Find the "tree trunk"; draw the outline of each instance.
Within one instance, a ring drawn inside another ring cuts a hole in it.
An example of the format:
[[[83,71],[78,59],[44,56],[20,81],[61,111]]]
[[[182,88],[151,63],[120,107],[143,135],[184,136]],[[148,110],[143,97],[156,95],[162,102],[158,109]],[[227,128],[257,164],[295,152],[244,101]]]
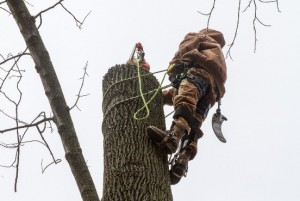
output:
[[[17,23],[33,59],[36,67],[36,69],[39,74],[44,87],[45,93],[49,101],[54,117],[56,125],[62,141],[65,152],[65,156],[70,166],[72,172],[76,181],[82,197],[84,201],[95,201],[99,200],[94,184],[82,153],[71,117],[59,82],[57,77],[48,52],[44,45],[38,30],[35,24],[35,19],[30,14],[23,0],[6,0],[9,8]]]
[[[103,112],[104,116],[103,121],[102,128],[104,139],[104,184],[102,201],[117,201],[121,200],[148,201],[172,201],[172,196],[168,170],[167,155],[163,152],[148,139],[146,132],[147,126],[152,125],[165,129],[165,121],[163,107],[162,95],[160,90],[149,105],[150,113],[148,117],[142,120],[137,120],[134,116],[135,112],[144,106],[139,89],[138,72],[136,66],[124,65],[118,65],[109,69],[103,80]],[[142,90],[147,101],[152,97],[159,84],[155,77],[151,74],[141,77],[142,81]],[[141,118],[147,116],[145,109],[136,116]],[[148,73],[141,69],[142,76]]]

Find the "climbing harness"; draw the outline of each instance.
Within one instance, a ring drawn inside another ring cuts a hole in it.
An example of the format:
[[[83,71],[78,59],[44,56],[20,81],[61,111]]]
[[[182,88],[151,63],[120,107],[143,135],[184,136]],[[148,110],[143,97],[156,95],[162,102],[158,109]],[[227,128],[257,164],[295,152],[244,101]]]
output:
[[[215,134],[220,141],[226,143],[226,140],[222,132],[221,126],[222,126],[223,121],[227,121],[227,118],[221,114],[221,108],[220,110],[221,100],[219,100],[218,103],[218,107],[215,114],[213,114],[212,119],[212,127]]]
[[[173,87],[178,89],[181,82],[181,81],[187,77],[187,72],[189,68],[190,67],[184,64],[170,64],[167,70],[167,73],[171,71],[175,71],[179,72],[177,74],[173,76],[169,76],[169,80],[171,83]]]
[[[185,77],[186,79],[186,74],[184,73],[180,73],[182,74],[178,74],[175,76],[171,76],[169,77],[169,81],[171,82],[173,87],[177,89],[179,88],[181,82]]]

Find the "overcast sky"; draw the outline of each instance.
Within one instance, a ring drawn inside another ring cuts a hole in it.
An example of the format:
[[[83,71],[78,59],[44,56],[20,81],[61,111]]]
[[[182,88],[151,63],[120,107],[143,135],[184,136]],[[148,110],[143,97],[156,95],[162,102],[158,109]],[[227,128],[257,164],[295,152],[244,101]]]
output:
[[[212,108],[206,121],[203,125],[204,136],[198,143],[198,154],[189,166],[188,176],[177,185],[172,187],[174,201],[300,201],[300,156],[300,131],[298,130],[300,94],[298,51],[300,43],[299,12],[300,2],[295,0],[285,1],[279,0],[279,14],[275,3],[261,3],[257,1],[257,17],[270,27],[261,26],[256,20],[257,46],[254,54],[254,33],[253,29],[254,5],[241,14],[238,34],[231,52],[232,60],[227,58],[228,78],[226,85],[226,93],[222,101],[222,112],[229,120],[223,124],[223,131],[228,142],[224,144],[218,141],[211,128],[211,116],[217,108]],[[72,17],[59,6],[43,15],[43,22],[40,33],[49,52],[69,105],[74,104],[85,64],[88,62],[88,78],[82,92],[90,95],[81,99],[78,105],[81,110],[73,109],[71,113],[82,149],[96,186],[99,196],[102,198],[103,158],[102,133],[101,129],[102,119],[102,78],[111,66],[125,63],[135,43],[142,42],[152,72],[166,69],[180,42],[186,33],[198,31],[206,26],[207,18],[196,11],[208,13],[214,1],[194,0],[185,1],[173,0],[165,0],[139,1],[135,0],[117,1],[74,0],[66,1],[64,5],[80,19],[91,11],[81,30],[77,28]],[[46,137],[55,157],[63,161],[57,165],[52,165],[42,175],[41,160],[44,166],[51,162],[50,153],[39,143],[29,143],[22,147],[18,183],[18,192],[14,193],[15,169],[0,167],[0,196],[2,201],[80,201],[81,198],[69,167],[64,157],[64,151],[56,129],[53,133],[47,132]],[[21,84],[23,98],[20,107],[20,120],[31,122],[42,110],[51,115],[49,104],[33,64],[29,57],[21,60],[19,67],[25,70]],[[228,45],[233,41],[237,19],[238,0],[226,1],[218,0],[211,18],[210,27],[223,32]],[[13,18],[0,8],[0,54],[6,56],[10,53],[15,55],[25,49],[25,45]],[[0,165],[5,166],[10,165],[14,159],[14,151],[0,146]],[[42,2],[30,0],[29,8],[33,16],[57,1]],[[12,115],[14,111],[13,105],[0,96],[0,109]],[[0,130],[14,126],[14,122],[0,113]],[[5,143],[15,142],[16,137],[15,133],[0,134],[0,142]],[[16,94],[15,78],[11,78],[5,88],[7,93]],[[26,140],[39,139],[37,133],[32,129],[26,135]],[[243,1],[242,9],[246,8],[248,1]],[[166,122],[169,127],[172,119],[167,117]],[[158,74],[156,78],[161,79],[164,74]],[[228,52],[228,46],[224,47],[224,53]],[[167,114],[173,108],[166,107]]]

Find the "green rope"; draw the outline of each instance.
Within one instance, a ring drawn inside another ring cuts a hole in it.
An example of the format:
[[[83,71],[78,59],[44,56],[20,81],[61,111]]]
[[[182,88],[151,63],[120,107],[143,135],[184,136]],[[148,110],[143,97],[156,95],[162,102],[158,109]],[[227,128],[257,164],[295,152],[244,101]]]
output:
[[[140,72],[140,67],[138,62],[137,61],[138,75],[139,87],[140,97],[142,98],[144,106],[139,109],[139,110],[135,112],[134,117],[135,120],[142,120],[148,118],[150,113],[148,105],[151,103],[161,89],[162,88],[162,84],[166,76],[167,72],[164,74],[163,78],[152,97],[146,102],[142,89],[142,84]],[[144,107],[146,110],[146,115],[142,117],[137,117],[137,116],[140,112],[144,110]]]
[[[134,79],[139,78],[139,76],[133,76],[135,77],[131,77],[124,79],[122,79],[116,82],[115,82],[108,87],[103,96],[103,100],[104,100],[106,96],[109,91],[113,86],[122,82]],[[146,74],[140,75],[140,77],[152,75],[163,72],[168,71],[166,70],[160,70],[162,71],[157,71],[152,73],[148,73]]]
[[[116,82],[115,82],[108,87],[103,96],[103,100],[104,100],[110,89],[115,85],[125,81],[138,78],[139,86],[139,93],[141,93],[137,96],[132,97],[127,99],[122,100],[114,104],[108,109],[104,115],[103,119],[105,119],[106,116],[112,108],[121,103],[141,97],[144,105],[136,112],[135,111],[134,118],[136,120],[142,120],[148,118],[150,111],[148,106],[153,100],[156,96],[159,91],[165,88],[167,88],[171,85],[167,85],[163,87],[162,88],[162,84],[167,74],[167,69],[151,73],[149,73],[141,75],[140,67],[138,62],[137,61],[138,75],[139,76],[136,76],[120,80]],[[162,72],[166,72],[164,75],[162,80],[157,88],[146,93],[143,93],[142,88],[142,82],[141,78],[144,76],[152,75],[157,73],[161,73]],[[138,117],[137,116],[145,107],[147,112],[145,117]],[[154,92],[153,96],[147,102],[146,100],[144,96],[144,95],[153,93]]]
[[[106,117],[112,108],[113,108],[122,103],[133,100],[140,97],[140,95],[136,95],[138,96],[134,96],[130,98],[125,99],[115,103],[107,109],[104,115],[103,116],[103,121],[104,121]],[[158,91],[156,90],[158,89],[154,89],[154,90],[149,91],[143,94],[145,95],[150,94]],[[160,88],[163,89],[167,88],[171,85],[167,85],[163,87]]]

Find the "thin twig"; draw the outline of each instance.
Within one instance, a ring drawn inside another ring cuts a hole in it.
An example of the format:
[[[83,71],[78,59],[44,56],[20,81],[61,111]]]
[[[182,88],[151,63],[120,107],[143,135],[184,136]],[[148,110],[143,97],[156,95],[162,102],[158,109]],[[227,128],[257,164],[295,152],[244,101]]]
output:
[[[8,10],[2,7],[0,7],[0,9],[5,11],[6,12],[11,15],[11,12]]]
[[[232,59],[230,60],[233,60],[231,56],[231,52],[230,52],[232,47],[233,47],[235,41],[237,37],[238,30],[240,22],[240,18],[241,6],[241,0],[239,0],[238,10],[237,21],[235,31],[234,37],[230,45],[229,46],[228,51],[227,51],[225,59],[229,57],[228,56]]]
[[[86,76],[88,76],[87,71],[88,63],[87,61],[83,69],[84,70],[84,74],[83,75],[80,79],[82,80],[80,88],[78,93],[77,98],[73,106],[71,107],[70,108],[71,111],[75,106],[76,108],[77,106],[78,110],[81,110],[79,109],[78,105],[79,99],[82,97],[90,95],[88,94],[82,95],[81,93],[83,88]]]
[[[41,165],[42,173],[44,173],[48,167],[52,165],[53,164],[57,164],[61,162],[63,160],[59,159],[57,159],[47,165],[43,168],[43,160],[41,161]]]
[[[9,14],[10,14],[12,13],[8,10],[2,7],[0,7],[1,10],[3,10]],[[1,1],[0,4],[1,6],[1,4],[5,4],[7,2],[5,1]]]
[[[17,191],[17,186],[19,173],[20,155],[20,146],[21,142],[20,140],[19,129],[15,130],[17,131],[16,135],[18,144],[17,153],[16,169],[15,184],[14,189],[16,193]],[[22,99],[22,93],[19,87],[22,77],[22,75],[20,71],[19,72],[19,79],[17,83],[17,89],[19,93],[19,97],[18,101],[15,105],[16,121],[15,119],[16,127],[19,127],[19,123],[18,119],[19,113],[19,105]],[[16,65],[17,69],[19,69],[17,62]]]
[[[76,25],[80,30],[81,28],[81,27],[85,21],[88,16],[90,15],[91,11],[84,17],[83,21],[79,21],[65,6],[64,7],[62,3],[61,5],[65,11],[67,11],[74,19],[76,23]]]
[[[35,15],[34,19],[35,17],[35,19],[40,16],[44,13],[54,8],[58,5],[62,3],[64,0],[60,0],[60,1],[56,3],[52,6],[48,7],[47,9],[43,10],[36,15]]]
[[[15,60],[13,64],[9,70],[7,72],[6,76],[5,76],[3,80],[2,78],[2,82],[0,86],[0,93],[1,91],[1,90],[6,80],[9,76],[12,71],[14,71],[14,67],[18,65],[17,64],[21,57],[16,57],[14,58]],[[26,47],[27,48],[23,51],[21,55],[25,53],[26,52],[28,48]]]
[[[9,144],[5,144],[7,143],[0,142],[0,146],[5,147],[3,148],[13,149],[17,148],[17,145],[15,143]]]
[[[0,112],[9,118],[15,121],[16,119],[17,118],[13,117],[5,112],[3,111],[5,110],[0,110]],[[29,124],[25,122],[19,119],[18,118],[19,123],[21,123],[25,125],[27,125]],[[1,132],[0,131],[0,133],[1,133]]]
[[[29,53],[23,52],[23,53],[13,56],[10,57],[1,62],[0,61],[0,65],[1,65],[7,62],[16,58],[21,57],[27,55],[31,56],[31,54]]]
[[[42,16],[42,14],[54,8],[58,5],[60,5],[66,12],[72,16],[75,21],[76,25],[80,30],[85,21],[88,16],[90,15],[91,11],[84,17],[82,21],[78,20],[75,15],[66,8],[62,3],[64,0],[60,0],[60,1],[54,4],[53,6],[49,7],[46,9],[40,12],[36,15],[35,16],[34,18],[36,19],[38,17],[42,20],[41,16]],[[41,20],[40,22],[40,26],[39,24],[38,28],[41,26]]]
[[[60,160],[62,159],[55,159],[54,155],[43,135],[44,130],[45,131],[46,126],[44,123],[44,127],[41,131],[38,125],[36,125],[36,127],[44,143],[44,144],[47,148],[48,149],[53,160],[53,162],[49,164],[44,168],[42,167],[42,173],[44,173],[47,168],[52,164],[56,164],[62,161]],[[42,166],[42,162],[41,165]]]
[[[205,16],[208,16],[207,25],[207,30],[209,27],[209,25],[212,14],[215,8],[216,2],[216,0],[214,0],[213,3],[213,4],[209,12],[207,13],[203,13],[199,11],[196,11],[199,13]]]
[[[254,32],[254,52],[256,52],[257,42],[258,41],[257,36],[256,21],[260,23],[261,25],[266,26],[270,26],[272,25],[268,25],[262,22],[258,17],[257,12],[258,8],[257,5],[256,0],[253,0],[249,1],[249,2],[247,6],[243,11],[244,13],[249,7],[250,9],[250,7],[253,2],[254,8],[254,16],[252,22],[252,24]],[[276,2],[277,4],[277,8],[280,13],[280,11],[278,6],[278,2],[277,0],[275,1],[267,1],[269,2],[265,1],[259,0],[259,2],[266,3],[272,3]]]
[[[32,7],[35,7],[27,1],[24,0],[24,2]]]
[[[35,123],[31,124],[27,124],[23,126],[20,126],[6,129],[2,130],[0,130],[0,133],[3,133],[19,129],[29,128],[31,127],[35,127],[42,123],[49,121],[53,121],[53,117],[49,118],[45,118]]]

